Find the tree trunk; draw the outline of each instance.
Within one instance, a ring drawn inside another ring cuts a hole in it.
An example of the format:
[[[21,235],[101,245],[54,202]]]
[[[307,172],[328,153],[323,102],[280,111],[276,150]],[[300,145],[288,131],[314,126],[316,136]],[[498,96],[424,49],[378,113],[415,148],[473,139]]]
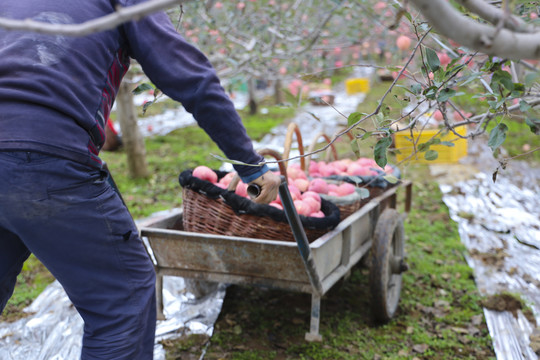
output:
[[[137,117],[135,108],[133,101],[132,85],[127,75],[120,86],[116,101],[118,119],[122,134],[122,141],[126,151],[128,164],[129,175],[134,178],[144,178],[149,176],[149,173],[146,160],[146,153],[144,140],[139,130],[137,123]]]
[[[249,78],[248,83],[248,93],[249,103],[248,101],[249,107],[250,112],[249,110],[250,115],[255,115],[257,112],[257,108],[258,108],[256,99],[255,98],[255,79],[253,78]]]
[[[285,101],[283,100],[282,85],[282,81],[279,79],[275,81],[274,85],[274,89],[275,103],[277,104],[281,104]]]

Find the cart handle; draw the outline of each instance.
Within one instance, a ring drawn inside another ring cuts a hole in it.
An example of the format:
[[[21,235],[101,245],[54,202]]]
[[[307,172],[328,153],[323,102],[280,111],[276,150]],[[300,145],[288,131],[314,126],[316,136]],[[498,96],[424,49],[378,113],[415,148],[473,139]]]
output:
[[[298,214],[295,209],[293,201],[289,191],[287,182],[285,177],[281,175],[281,183],[279,187],[279,193],[285,214],[291,228],[293,236],[298,244],[298,248],[308,275],[311,284],[315,294],[322,297],[323,293],[322,283],[316,270],[308,239],[302,225]]]

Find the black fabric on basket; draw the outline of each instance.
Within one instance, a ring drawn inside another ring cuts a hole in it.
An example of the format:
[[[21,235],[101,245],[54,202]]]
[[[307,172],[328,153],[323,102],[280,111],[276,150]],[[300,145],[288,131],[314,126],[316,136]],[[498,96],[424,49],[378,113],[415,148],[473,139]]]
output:
[[[221,198],[236,213],[240,215],[247,214],[264,217],[268,216],[275,221],[287,223],[287,219],[284,211],[272,206],[265,204],[259,204],[238,195],[233,192],[219,187],[207,181],[192,176],[192,170],[185,170],[179,176],[179,182],[182,187],[195,191],[213,199]],[[326,199],[321,199],[321,211],[326,215],[322,218],[299,216],[304,228],[322,230],[326,229],[330,230],[337,226],[340,220],[340,209],[334,204]],[[215,171],[220,180],[228,172]]]
[[[367,185],[373,187],[386,188],[392,185],[383,177],[387,174],[381,170],[374,168],[371,169],[379,173],[378,175],[363,176],[349,175],[333,175],[323,178],[331,180],[348,182],[355,185],[362,184]],[[395,166],[389,164],[393,169],[392,175],[399,179],[401,178],[401,173],[399,169]]]

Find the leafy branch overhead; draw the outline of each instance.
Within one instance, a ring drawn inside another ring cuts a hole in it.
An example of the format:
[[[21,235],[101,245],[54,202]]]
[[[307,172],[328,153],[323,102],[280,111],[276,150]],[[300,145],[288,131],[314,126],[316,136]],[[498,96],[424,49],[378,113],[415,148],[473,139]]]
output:
[[[233,87],[236,81],[249,83],[253,80],[281,84],[300,102],[306,95],[306,85],[343,69],[370,68],[376,73],[391,77],[391,82],[376,107],[362,113],[342,114],[347,128],[335,135],[333,142],[347,134],[355,136],[350,146],[358,153],[358,144],[372,137],[376,139],[374,156],[379,164],[386,164],[394,133],[421,131],[434,122],[441,132],[453,134],[455,139],[475,138],[485,133],[489,134],[489,146],[494,150],[502,146],[512,132],[511,121],[523,122],[535,136],[540,132],[540,122],[537,107],[540,103],[540,92],[536,59],[540,59],[540,23],[536,2],[489,2],[482,0],[455,0],[364,1],[322,0],[317,7],[307,0],[258,2],[254,1],[227,2],[221,1],[151,0],[137,5],[119,9],[113,14],[81,24],[57,24],[41,23],[30,19],[18,20],[0,17],[0,28],[72,36],[78,36],[113,28],[124,22],[136,19],[155,11],[166,9],[182,35],[208,55],[226,87]],[[438,159],[438,145],[452,146],[453,142],[446,141],[436,144],[430,140],[417,142],[410,136],[413,147],[427,159]],[[135,88],[134,93],[153,91],[154,99],[143,104],[143,113],[161,94],[151,83],[144,83]],[[325,122],[313,112],[314,121]],[[458,130],[467,125],[466,134]],[[399,102],[399,106],[389,104],[393,101]]]

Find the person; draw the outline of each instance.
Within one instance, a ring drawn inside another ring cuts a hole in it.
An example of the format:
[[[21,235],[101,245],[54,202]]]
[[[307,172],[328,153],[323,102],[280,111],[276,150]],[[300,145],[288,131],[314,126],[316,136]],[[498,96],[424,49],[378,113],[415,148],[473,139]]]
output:
[[[100,151],[111,151],[111,152],[119,150],[122,145],[122,139],[115,128],[111,119],[108,119],[105,130],[105,141]]]
[[[159,12],[123,24],[112,30],[103,31],[83,37],[48,35],[31,32],[0,30],[0,311],[4,308],[14,289],[16,278],[31,252],[44,264],[61,284],[84,321],[81,359],[147,360],[153,357],[156,316],[154,269],[127,208],[109,184],[99,153],[105,141],[105,127],[120,83],[130,64],[130,59],[136,59],[150,80],[168,96],[181,102],[228,157],[246,164],[257,164],[264,159],[256,152],[235,109],[207,58],[178,34],[165,12]],[[77,24],[113,13],[117,7],[128,7],[146,0],[92,0],[72,2],[61,0],[2,0],[0,16],[15,19],[30,19],[57,24]],[[243,182],[258,184],[262,190],[256,201],[268,203],[276,197],[280,179],[265,166],[234,165]]]

